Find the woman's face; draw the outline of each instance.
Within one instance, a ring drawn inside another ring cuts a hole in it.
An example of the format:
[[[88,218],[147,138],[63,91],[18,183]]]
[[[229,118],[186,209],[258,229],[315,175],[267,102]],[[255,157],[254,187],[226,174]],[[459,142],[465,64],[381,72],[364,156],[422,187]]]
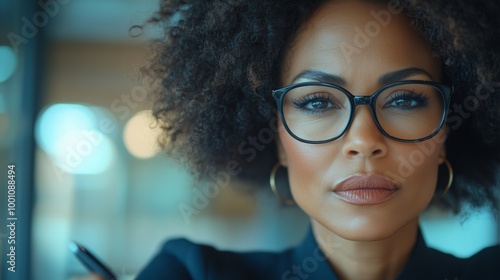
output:
[[[307,144],[292,138],[280,122],[278,131],[281,162],[288,167],[291,191],[296,202],[313,220],[341,237],[351,240],[377,240],[389,237],[405,226],[417,220],[419,215],[432,199],[436,186],[438,165],[445,159],[444,148],[445,128],[432,138],[421,143],[403,143],[385,137],[377,128],[368,106],[356,106],[353,122],[345,134],[337,140],[322,144]],[[404,69],[415,68],[422,70],[400,76],[397,80],[423,80],[440,82],[441,78],[440,62],[433,56],[428,43],[411,27],[410,20],[394,7],[357,1],[334,1],[324,5],[303,25],[285,56],[284,65],[281,75],[283,86],[312,80],[306,77],[296,78],[305,71],[314,70],[339,77],[346,83],[342,86],[354,95],[370,95],[385,84],[378,81],[383,75]],[[342,188],[354,188],[353,186],[372,188],[347,192],[338,192]]]

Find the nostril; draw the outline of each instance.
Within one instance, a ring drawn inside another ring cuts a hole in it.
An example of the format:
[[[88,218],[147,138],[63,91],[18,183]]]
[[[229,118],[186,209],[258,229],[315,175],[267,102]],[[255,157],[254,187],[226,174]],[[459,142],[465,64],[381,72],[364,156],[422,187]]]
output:
[[[355,150],[351,150],[347,153],[351,156],[355,156],[359,154],[359,152]]]
[[[364,150],[362,149],[350,149],[347,151],[347,155],[350,157],[355,157],[361,155],[363,155],[368,157],[375,156],[373,157],[381,156],[384,154],[384,150],[382,149],[377,148],[372,150],[371,152],[369,148],[368,148]]]

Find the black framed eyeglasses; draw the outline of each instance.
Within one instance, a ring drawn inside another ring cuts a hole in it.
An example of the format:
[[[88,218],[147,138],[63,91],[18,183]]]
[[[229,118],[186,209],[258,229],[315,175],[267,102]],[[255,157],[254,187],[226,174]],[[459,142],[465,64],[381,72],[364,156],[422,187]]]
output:
[[[375,122],[380,131],[387,137],[394,140],[404,142],[418,142],[426,140],[437,134],[445,122],[453,89],[449,86],[431,81],[407,80],[389,84],[382,87],[369,96],[355,96],[341,86],[333,84],[318,82],[306,82],[294,84],[272,91],[272,95],[276,102],[283,125],[291,136],[302,142],[314,144],[326,143],[337,139],[346,133],[353,120],[356,106],[361,105],[368,105]]]

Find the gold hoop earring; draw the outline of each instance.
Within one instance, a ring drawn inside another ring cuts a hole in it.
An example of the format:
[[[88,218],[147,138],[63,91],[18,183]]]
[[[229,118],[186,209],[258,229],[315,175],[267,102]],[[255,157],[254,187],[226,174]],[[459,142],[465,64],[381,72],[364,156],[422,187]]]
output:
[[[444,197],[446,195],[450,188],[453,180],[453,171],[452,167],[450,163],[446,158],[444,161],[444,163],[447,168],[449,173],[449,177],[447,185],[444,191],[437,197],[436,201],[438,201]]]
[[[279,163],[275,164],[271,171],[269,183],[270,183],[271,189],[274,194],[279,200],[285,204],[290,206],[295,204],[295,202],[293,199],[289,199],[282,196],[277,189],[276,182],[276,175],[278,170],[281,166],[282,165],[278,162]]]

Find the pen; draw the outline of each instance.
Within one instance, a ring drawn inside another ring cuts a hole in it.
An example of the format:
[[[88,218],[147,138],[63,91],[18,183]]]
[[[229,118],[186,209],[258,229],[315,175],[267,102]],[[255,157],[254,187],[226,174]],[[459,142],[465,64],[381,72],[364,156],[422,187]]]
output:
[[[89,271],[98,275],[102,277],[107,280],[115,280],[117,279],[111,270],[98,259],[89,251],[84,247],[73,241],[71,241],[68,245],[70,249],[81,262]]]

